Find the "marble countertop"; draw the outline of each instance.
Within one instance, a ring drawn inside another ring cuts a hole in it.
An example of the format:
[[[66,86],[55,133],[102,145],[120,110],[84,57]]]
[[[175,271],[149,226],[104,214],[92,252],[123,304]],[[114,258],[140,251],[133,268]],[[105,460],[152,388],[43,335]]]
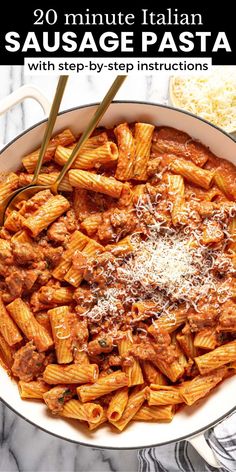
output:
[[[54,437],[37,429],[19,417],[0,402],[0,472],[13,472],[17,471],[26,472],[70,472],[79,471],[98,472],[102,471],[133,472],[138,470],[137,451],[105,451],[72,444]],[[87,103],[97,102],[102,98],[113,79],[112,76],[99,77],[98,76],[71,76],[60,109],[64,109]],[[158,74],[154,76],[129,77],[117,95],[117,99],[141,100],[165,103],[167,99],[168,89],[168,75]],[[29,99],[0,117],[0,141],[5,144],[20,132],[43,118],[42,108],[34,101]],[[38,86],[49,100],[52,99],[57,81],[57,77],[33,76],[24,77],[23,67],[6,67],[2,66],[0,72],[0,100],[24,84],[32,84]]]
[[[108,75],[96,76],[77,75],[70,76],[66,90],[61,105],[61,110],[85,104],[97,102],[102,99],[113,80],[113,74]],[[169,75],[164,73],[156,73],[155,76],[139,76],[133,75],[127,78],[116,97],[117,100],[137,100],[154,102],[159,103],[167,103],[168,91]],[[43,113],[41,108],[36,101],[28,99],[21,104],[15,107],[6,114],[0,117],[0,142],[6,143],[23,130],[27,128],[43,118]],[[22,85],[29,84],[39,87],[50,102],[54,94],[57,81],[57,76],[24,76],[23,67],[17,66],[11,67],[1,66],[0,73],[0,100],[15,90]]]

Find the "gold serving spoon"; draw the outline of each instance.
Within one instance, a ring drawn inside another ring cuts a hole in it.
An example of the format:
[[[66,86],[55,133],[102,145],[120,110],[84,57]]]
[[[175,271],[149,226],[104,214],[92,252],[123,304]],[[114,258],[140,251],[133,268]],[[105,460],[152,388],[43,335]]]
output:
[[[4,222],[4,217],[6,210],[12,211],[17,203],[22,200],[28,199],[41,190],[50,189],[53,194],[56,194],[58,191],[58,187],[65,175],[75,160],[77,156],[79,151],[85,142],[89,137],[106,111],[127,76],[117,76],[117,77],[110,88],[95,112],[85,130],[82,134],[77,144],[73,150],[69,158],[62,169],[58,176],[56,180],[53,184],[45,186],[41,185],[32,185],[32,183],[29,185],[12,193],[7,203],[3,202],[2,207],[0,211],[0,217]],[[39,169],[35,179],[36,170],[35,168],[34,181],[36,183],[39,172]]]
[[[12,209],[17,202],[30,196],[31,188],[35,188],[40,170],[42,166],[44,156],[51,137],[57,116],[68,78],[68,76],[60,76],[54,98],[50,112],[43,138],[36,166],[33,177],[31,183],[14,191],[6,197],[0,206],[0,225],[3,225],[7,208]],[[18,196],[23,196],[17,200]]]

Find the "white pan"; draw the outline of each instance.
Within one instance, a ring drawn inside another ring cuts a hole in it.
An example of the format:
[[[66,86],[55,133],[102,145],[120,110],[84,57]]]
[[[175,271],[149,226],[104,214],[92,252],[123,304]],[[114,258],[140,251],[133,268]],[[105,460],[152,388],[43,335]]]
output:
[[[188,440],[210,465],[219,467],[213,452],[206,443],[203,432],[225,418],[233,412],[236,406],[235,392],[236,388],[236,376],[226,380],[209,395],[205,400],[201,401],[194,407],[186,407],[176,415],[171,423],[166,424],[135,422],[121,433],[113,432],[105,425],[96,431],[91,432],[74,420],[69,421],[54,417],[49,414],[45,405],[35,401],[24,401],[20,399],[16,383],[10,379],[5,371],[0,366],[0,397],[5,404],[29,422],[54,435],[74,442],[89,446],[116,449],[124,449],[141,448],[160,445],[184,439]],[[206,145],[217,155],[223,157],[236,164],[236,143],[230,136],[208,123],[185,112],[164,106],[146,103],[134,102],[115,102],[110,106],[101,123],[109,128],[118,123],[124,121],[132,122],[137,121],[144,121],[159,125],[166,125],[177,128],[186,132]],[[40,144],[45,126],[45,122],[41,122],[17,137],[2,150],[0,162],[0,171],[6,171],[17,170],[20,166],[22,157]],[[55,133],[69,126],[75,133],[82,132],[96,108],[96,105],[88,105],[65,111],[58,116]]]

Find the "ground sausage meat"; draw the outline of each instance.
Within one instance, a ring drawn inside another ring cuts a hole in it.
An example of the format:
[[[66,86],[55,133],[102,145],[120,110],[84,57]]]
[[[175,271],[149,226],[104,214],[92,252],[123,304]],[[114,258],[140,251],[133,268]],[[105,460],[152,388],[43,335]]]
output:
[[[24,242],[26,243],[18,243],[16,242],[12,244],[12,251],[14,259],[16,264],[20,265],[24,265],[41,260],[43,257],[43,255],[39,247],[30,243]]]
[[[213,306],[207,305],[206,305],[205,309],[200,310],[199,312],[191,311],[188,316],[188,321],[192,332],[197,332],[207,327],[213,327],[216,325],[219,315],[219,310]]]
[[[50,226],[47,232],[47,236],[49,240],[60,243],[64,241],[67,234],[68,233],[67,228],[65,222],[61,221],[56,221]]]
[[[40,206],[50,199],[52,195],[49,189],[38,192],[30,200],[26,201],[25,200],[22,204],[21,210],[22,209],[24,213],[24,217],[26,218],[32,214],[32,213],[37,211]]]
[[[155,360],[157,357],[156,352],[153,346],[153,344],[147,343],[142,343],[138,344],[133,344],[132,348],[130,348],[128,352],[128,356],[131,355],[141,360],[150,360],[148,361]]]
[[[108,336],[102,338],[94,339],[94,340],[88,343],[88,354],[92,356],[96,356],[102,353],[107,353],[112,351],[114,347],[113,340],[113,338]]]
[[[66,386],[56,386],[44,394],[43,397],[46,404],[53,414],[57,414],[59,413],[63,410],[64,404],[72,398],[75,393],[75,388]]]
[[[23,271],[17,268],[12,268],[9,275],[5,278],[6,283],[9,293],[15,298],[21,296],[23,290],[24,282],[24,275]]]
[[[108,281],[111,282],[114,275],[115,268],[118,267],[115,257],[109,252],[105,252],[100,254],[99,254],[94,258],[90,260],[84,272],[84,279],[92,283],[97,283],[101,287],[105,286]],[[110,281],[108,275],[110,271]],[[109,268],[112,267],[112,269]]]
[[[0,262],[1,262],[5,265],[9,265],[13,264],[13,257],[12,253],[11,244],[7,241],[3,241],[5,242],[1,242],[0,247]]]
[[[95,302],[96,301],[94,295],[92,294],[90,289],[86,287],[78,287],[75,291],[73,295],[73,298],[79,306],[86,308],[91,308],[91,307]]]
[[[61,246],[55,248],[50,246],[48,246],[43,249],[45,259],[51,268],[52,268],[56,267],[59,263],[63,252],[63,247]]]
[[[115,209],[109,210],[103,213],[102,218],[102,222],[99,226],[97,233],[99,240],[103,243],[107,244],[107,243],[116,241],[126,236],[134,231],[138,222],[136,217],[133,212],[132,215],[129,210],[121,210],[117,208]]]
[[[211,152],[203,145],[193,140],[185,133],[179,130],[174,129],[170,127],[162,127],[155,130],[153,136],[152,153],[171,153],[181,157],[184,157],[193,161],[196,165],[203,166],[211,155]]]
[[[43,371],[45,367],[44,363],[45,359],[45,354],[37,352],[33,342],[29,342],[24,346],[17,351],[14,355],[14,362],[12,367],[12,371],[14,375],[18,377],[22,380],[27,382],[31,381],[39,376]]]
[[[110,354],[112,355],[108,355],[104,361],[103,366],[104,370],[109,369],[111,367],[115,367],[122,366],[122,357],[118,355],[116,355]]]
[[[153,176],[154,175],[159,171],[160,163],[162,158],[160,157],[156,157],[148,162],[147,168],[147,172],[149,176]]]
[[[171,345],[159,344],[157,343],[153,344],[145,342],[137,344],[133,344],[132,348],[130,348],[128,354],[131,355],[140,360],[154,361],[163,360],[169,364],[173,362],[177,356],[176,357],[175,346]]]
[[[231,329],[235,329],[236,325],[236,303],[232,302],[233,301],[229,301],[227,302],[226,302],[221,314],[219,318],[219,329],[224,329],[226,332],[227,328],[230,332]]]

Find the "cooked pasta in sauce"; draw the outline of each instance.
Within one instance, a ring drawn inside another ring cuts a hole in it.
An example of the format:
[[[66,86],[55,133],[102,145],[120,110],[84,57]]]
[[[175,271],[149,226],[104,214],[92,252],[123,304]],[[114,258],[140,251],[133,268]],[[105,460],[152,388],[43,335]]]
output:
[[[235,372],[236,358],[236,168],[229,162],[212,154],[209,149],[183,132],[169,127],[154,127],[151,123],[119,123],[114,129],[99,129],[88,139],[62,183],[56,196],[47,189],[40,191],[27,201],[21,201],[7,217],[0,231],[0,356],[2,364],[18,382],[20,394],[23,399],[41,399],[53,414],[82,421],[92,430],[106,422],[121,431],[132,421],[171,421],[175,412],[184,405],[191,405],[207,395],[218,383]],[[77,139],[70,130],[64,130],[50,141],[38,181],[43,186],[54,182],[61,168],[68,159]],[[9,173],[0,183],[0,203],[12,191],[31,182],[39,149],[23,158],[21,171]]]

